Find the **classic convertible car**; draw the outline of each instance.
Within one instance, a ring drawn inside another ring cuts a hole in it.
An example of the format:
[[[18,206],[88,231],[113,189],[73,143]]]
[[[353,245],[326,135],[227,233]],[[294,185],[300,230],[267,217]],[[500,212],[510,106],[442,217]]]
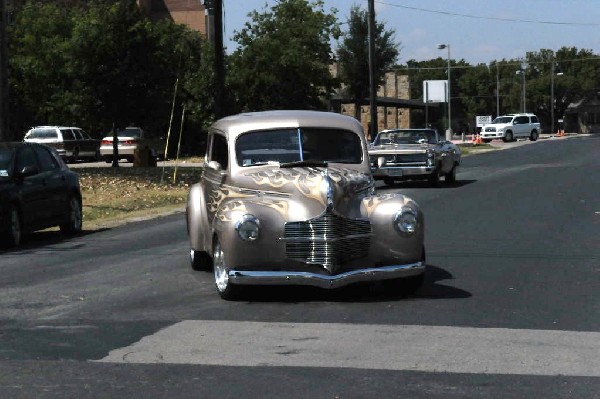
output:
[[[353,118],[332,113],[311,111],[269,111],[235,115],[218,120],[209,130],[204,167],[200,182],[191,187],[186,212],[191,264],[194,270],[213,270],[216,288],[222,299],[235,299],[244,285],[307,285],[325,288],[334,288],[357,282],[381,280],[388,289],[413,291],[421,285],[425,269],[424,224],[422,212],[415,202],[399,193],[376,194],[370,168],[366,139],[361,125]]]
[[[437,186],[440,181],[440,176],[444,176],[446,182],[451,183],[456,182],[456,170],[461,161],[461,153],[460,148],[451,142],[440,137],[435,129],[394,129],[379,132],[369,149],[369,153],[373,175],[376,180],[383,180],[385,184],[392,185],[398,180],[428,179],[432,186]]]

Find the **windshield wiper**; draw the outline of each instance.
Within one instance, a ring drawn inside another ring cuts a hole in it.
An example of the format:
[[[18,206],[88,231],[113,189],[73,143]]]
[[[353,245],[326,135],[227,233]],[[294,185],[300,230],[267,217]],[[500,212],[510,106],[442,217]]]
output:
[[[327,167],[328,163],[326,161],[310,160],[302,160],[300,161],[296,161],[292,162],[282,163],[280,165],[281,168],[299,167],[310,166],[314,166]]]

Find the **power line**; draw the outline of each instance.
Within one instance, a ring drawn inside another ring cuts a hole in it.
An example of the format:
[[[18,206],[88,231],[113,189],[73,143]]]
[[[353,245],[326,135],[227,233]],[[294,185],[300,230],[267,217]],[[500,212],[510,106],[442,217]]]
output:
[[[457,13],[439,10],[434,10],[391,3],[387,1],[375,0],[379,4],[386,5],[392,7],[407,9],[411,10],[444,15],[474,19],[483,20],[489,20],[505,22],[538,24],[547,25],[572,26],[581,26],[596,27],[600,26],[600,23],[565,22],[557,21],[530,20],[524,19],[519,19],[496,17],[479,16],[470,14]]]

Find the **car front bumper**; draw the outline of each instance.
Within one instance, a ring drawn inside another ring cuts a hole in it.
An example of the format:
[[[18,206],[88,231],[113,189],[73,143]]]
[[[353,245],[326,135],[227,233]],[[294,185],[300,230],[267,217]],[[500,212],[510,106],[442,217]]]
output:
[[[335,275],[326,275],[308,272],[290,271],[251,271],[229,270],[229,281],[234,284],[243,285],[300,285],[313,286],[328,289],[338,288],[353,283],[385,280],[415,276],[424,273],[426,265],[424,261],[401,265],[395,265],[371,268],[359,269]]]
[[[385,166],[381,168],[372,169],[373,178],[378,179],[390,177],[396,178],[422,176],[428,176],[435,172],[436,168],[432,166],[421,166],[413,167],[401,166],[397,167],[391,166]]]

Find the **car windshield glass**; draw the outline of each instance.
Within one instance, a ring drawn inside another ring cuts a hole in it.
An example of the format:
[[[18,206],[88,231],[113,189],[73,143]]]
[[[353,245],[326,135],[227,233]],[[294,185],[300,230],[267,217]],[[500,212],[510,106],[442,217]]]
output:
[[[0,148],[0,179],[5,179],[9,177],[11,172],[11,168],[13,153],[9,148]]]
[[[118,132],[118,137],[132,137],[137,138],[141,137],[141,131],[138,129],[125,129],[125,130]]]
[[[236,156],[238,165],[245,166],[273,163],[307,162],[340,163],[360,164],[362,160],[362,150],[361,139],[356,133],[344,130],[312,128],[308,129],[286,129],[250,132],[242,135],[236,141]]]
[[[494,124],[502,124],[509,123],[511,122],[513,118],[511,117],[497,117],[491,122]]]
[[[435,144],[436,142],[435,130],[406,130],[397,130],[386,132],[382,132],[378,134],[373,143],[375,145],[412,144],[420,144],[424,143]]]
[[[58,135],[55,129],[36,129],[30,132],[27,136],[27,138],[32,139],[30,138],[43,139],[57,139]]]

